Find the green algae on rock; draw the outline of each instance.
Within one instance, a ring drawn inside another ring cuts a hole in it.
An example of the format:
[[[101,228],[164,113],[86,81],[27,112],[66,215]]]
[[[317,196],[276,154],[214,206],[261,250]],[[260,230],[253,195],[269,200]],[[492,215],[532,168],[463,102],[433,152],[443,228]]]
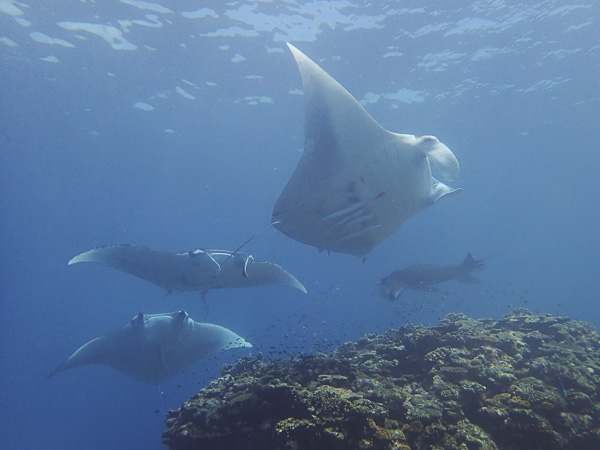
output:
[[[172,449],[402,449],[435,448],[492,449],[600,448],[600,338],[592,326],[586,323],[546,314],[537,315],[520,308],[500,320],[484,319],[476,320],[461,314],[450,314],[433,327],[406,327],[379,335],[366,335],[354,343],[344,344],[329,355],[319,354],[270,362],[248,357],[231,366],[225,366],[221,377],[193,396],[178,409],[168,413],[162,442]]]

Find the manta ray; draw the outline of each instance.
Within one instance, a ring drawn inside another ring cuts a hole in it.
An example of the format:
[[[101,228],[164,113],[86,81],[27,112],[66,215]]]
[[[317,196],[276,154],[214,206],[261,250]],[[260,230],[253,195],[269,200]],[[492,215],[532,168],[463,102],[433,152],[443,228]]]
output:
[[[83,345],[46,377],[51,377],[60,372],[80,366],[98,364],[109,366],[138,381],[150,384],[157,384],[177,374],[197,360],[219,351],[240,347],[253,347],[250,343],[229,329],[213,324],[195,322],[184,310],[170,313],[146,315],[140,312],[124,327],[108,335],[96,338]]]
[[[432,285],[455,279],[467,283],[478,283],[479,281],[474,277],[469,274],[474,271],[483,270],[484,266],[483,260],[475,260],[469,252],[461,264],[451,265],[435,265],[423,264],[410,266],[398,271],[393,272],[388,276],[382,279],[379,284],[379,292],[381,296],[390,300],[395,300],[407,289],[430,291],[437,291]]]
[[[417,136],[391,132],[380,126],[351,94],[314,62],[292,45],[288,44],[300,72],[304,93],[305,119],[305,144],[303,154],[295,171],[274,206],[272,221],[275,227],[294,240],[316,247],[320,251],[340,252],[365,258],[373,248],[396,231],[405,220],[425,208],[461,190],[451,188],[433,177],[430,165],[434,163],[439,173],[447,180],[452,181],[459,174],[459,164],[451,150],[434,136]]]
[[[255,261],[252,255],[217,249],[197,249],[179,253],[164,252],[145,247],[132,245],[110,245],[89,250],[72,258],[68,263],[70,265],[82,262],[94,262],[118,269],[148,281],[163,288],[169,293],[176,291],[201,291],[204,299],[208,290],[223,288],[241,288],[268,285],[289,286],[306,293],[305,287],[291,274],[275,263]]]

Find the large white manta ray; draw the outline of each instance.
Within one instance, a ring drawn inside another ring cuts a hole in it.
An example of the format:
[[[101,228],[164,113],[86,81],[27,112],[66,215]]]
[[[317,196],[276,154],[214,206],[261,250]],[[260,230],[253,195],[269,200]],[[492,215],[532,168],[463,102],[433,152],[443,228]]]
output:
[[[177,374],[197,360],[217,352],[239,347],[251,347],[252,345],[231,330],[214,324],[195,322],[184,310],[171,313],[146,315],[141,312],[124,327],[110,334],[93,339],[78,349],[51,373],[48,378],[60,372],[80,366],[96,364],[109,366],[138,381],[150,384],[157,384]]]
[[[289,286],[306,293],[305,287],[291,274],[275,263],[255,261],[251,255],[224,250],[208,249],[197,249],[179,253],[164,252],[145,247],[125,244],[100,247],[82,253],[69,260],[69,265],[82,262],[94,262],[115,268],[151,282],[169,291],[202,291],[204,295],[208,290],[222,288],[241,288],[268,285]]]
[[[434,162],[441,175],[448,180],[454,179],[459,173],[458,161],[448,147],[432,136],[416,136],[391,132],[381,127],[348,91],[310,59],[292,45],[288,44],[300,71],[304,92],[305,118],[305,147],[300,162],[274,207],[272,221],[278,229],[293,239],[324,250],[345,253],[365,258],[373,248],[396,231],[406,219],[443,198],[462,190],[450,188],[432,176],[430,162]]]

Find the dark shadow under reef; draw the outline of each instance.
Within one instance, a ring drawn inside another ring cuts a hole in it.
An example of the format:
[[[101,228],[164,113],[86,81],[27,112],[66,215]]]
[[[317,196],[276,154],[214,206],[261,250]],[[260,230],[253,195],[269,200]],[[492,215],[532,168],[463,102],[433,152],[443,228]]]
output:
[[[449,314],[435,326],[406,327],[380,335],[366,335],[354,343],[346,343],[328,355],[320,354],[270,362],[248,357],[231,366],[224,366],[222,376],[193,396],[178,409],[168,413],[162,442],[172,449],[415,449],[419,448],[504,449],[600,449],[600,337],[592,326],[584,322],[519,309],[499,320],[470,318],[462,314]]]

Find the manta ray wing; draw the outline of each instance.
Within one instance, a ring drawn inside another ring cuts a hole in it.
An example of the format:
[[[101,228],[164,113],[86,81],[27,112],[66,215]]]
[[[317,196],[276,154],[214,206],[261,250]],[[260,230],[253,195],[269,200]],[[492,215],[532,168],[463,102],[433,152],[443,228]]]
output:
[[[208,253],[198,250],[180,253],[173,253],[160,251],[140,246],[121,244],[95,248],[77,255],[69,261],[69,265],[82,262],[94,262],[115,268],[151,282],[171,292],[175,290],[196,290],[195,286],[202,285],[219,274],[221,268]]]

